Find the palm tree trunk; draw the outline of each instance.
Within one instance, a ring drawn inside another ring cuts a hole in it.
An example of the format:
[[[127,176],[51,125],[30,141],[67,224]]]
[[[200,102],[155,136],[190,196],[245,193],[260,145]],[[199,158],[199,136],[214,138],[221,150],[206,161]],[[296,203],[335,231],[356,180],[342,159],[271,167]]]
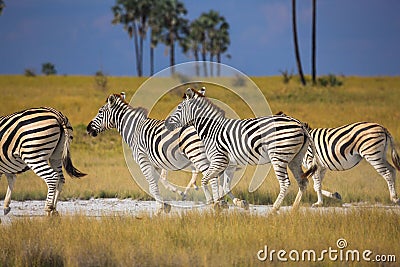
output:
[[[134,42],[135,54],[136,62],[136,66],[137,74],[140,78],[142,75],[140,68],[139,51],[138,36],[137,27],[136,23],[133,23],[132,27]]]
[[[196,76],[199,77],[200,75],[199,59],[198,47],[197,49],[197,46],[195,50],[194,48],[194,53],[195,61],[196,63],[195,62]]]
[[[170,38],[170,60],[171,74],[174,74],[175,72],[174,66],[175,64],[175,40],[174,35],[171,29]]]
[[[292,0],[292,15],[293,33],[294,43],[295,53],[297,65],[298,70],[302,85],[306,85],[306,83],[302,69],[302,66],[299,51],[297,33],[296,14],[296,0]]]
[[[217,64],[218,62],[217,69],[217,76],[220,76],[221,69],[220,65],[221,61],[221,52],[218,52],[217,55]]]
[[[151,44],[150,47],[150,76],[154,75],[154,48]]]
[[[205,41],[203,41],[202,46],[202,53],[201,51],[202,56],[203,66],[204,72],[204,76],[207,77],[208,75],[206,60],[207,60],[206,57],[206,52],[207,50]]]
[[[312,81],[315,86],[316,83],[316,0],[313,0],[312,3]]]
[[[212,51],[210,54],[210,75],[211,77],[214,76],[213,66],[214,64],[212,63],[214,59],[214,55]]]
[[[139,62],[140,78],[143,74],[143,37],[141,34],[139,40],[140,40],[139,53],[140,53],[139,56]]]

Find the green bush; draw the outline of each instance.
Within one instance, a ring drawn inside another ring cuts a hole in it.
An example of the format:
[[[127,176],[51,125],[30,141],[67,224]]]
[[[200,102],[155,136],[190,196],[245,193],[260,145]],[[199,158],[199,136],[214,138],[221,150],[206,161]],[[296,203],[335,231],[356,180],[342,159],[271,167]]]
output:
[[[36,75],[35,70],[29,68],[24,70],[24,75],[27,77],[36,77]]]
[[[318,85],[324,87],[339,87],[343,85],[343,81],[339,80],[334,74],[330,74],[326,76],[320,76],[322,77],[318,78]]]

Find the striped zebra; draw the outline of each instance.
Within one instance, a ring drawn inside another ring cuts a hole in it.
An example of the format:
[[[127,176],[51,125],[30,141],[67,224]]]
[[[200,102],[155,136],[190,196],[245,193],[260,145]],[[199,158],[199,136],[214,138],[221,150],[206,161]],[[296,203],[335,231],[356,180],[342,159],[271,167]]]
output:
[[[11,196],[16,178],[16,174],[24,172],[30,169],[37,175],[44,180],[48,188],[45,209],[47,215],[57,214],[56,207],[58,197],[65,182],[62,170],[62,165],[71,177],[81,177],[86,175],[75,168],[72,163],[69,150],[70,144],[73,138],[72,133],[73,130],[67,118],[60,112],[52,108],[46,107],[29,109],[11,114],[0,118],[0,178],[3,173],[7,177],[8,185],[7,191],[4,202],[4,214],[9,213],[10,209]]]
[[[338,193],[332,193],[321,188],[322,181],[327,170],[338,171],[349,170],[358,164],[363,158],[386,180],[388,187],[391,201],[400,205],[400,201],[395,190],[396,169],[388,162],[386,156],[389,145],[391,146],[391,155],[393,163],[398,170],[400,170],[400,159],[395,147],[393,138],[387,129],[378,124],[369,122],[358,122],[335,128],[319,128],[313,129],[309,128],[310,135],[314,141],[320,167],[317,172],[313,174],[314,182],[314,189],[317,193],[318,197],[318,202],[313,205],[318,206],[323,205],[323,195],[333,198],[342,199]],[[310,147],[303,161],[304,166],[310,166],[312,159]]]
[[[213,198],[216,202],[219,198],[216,175],[224,170],[228,166],[242,166],[247,164],[254,165],[271,163],[280,184],[280,192],[273,206],[273,210],[278,210],[285,196],[290,183],[287,171],[287,166],[291,170],[297,181],[299,188],[293,207],[297,209],[308,182],[307,177],[316,171],[316,162],[304,174],[301,164],[311,139],[307,130],[303,124],[293,118],[280,116],[270,116],[241,120],[225,118],[223,111],[201,94],[189,87],[185,93],[183,101],[179,104],[174,112],[166,119],[165,124],[168,129],[172,131],[179,127],[193,125],[205,146],[207,156],[211,161],[210,166],[207,171],[203,174],[202,185],[211,182]]]
[[[165,170],[180,170],[194,165],[195,168],[203,173],[207,170],[209,163],[205,153],[204,145],[193,127],[186,127],[178,128],[171,132],[166,129],[163,120],[159,120],[148,118],[146,109],[140,107],[136,108],[130,106],[125,100],[125,94],[113,94],[108,97],[105,104],[99,110],[95,118],[87,125],[87,133],[95,138],[99,133],[112,128],[116,128],[126,143],[132,150],[133,158],[137,162],[149,185],[150,194],[154,197],[160,207],[159,212],[163,210],[168,213],[171,208],[169,204],[163,202],[158,186],[158,181],[160,178],[160,173],[166,174]]]

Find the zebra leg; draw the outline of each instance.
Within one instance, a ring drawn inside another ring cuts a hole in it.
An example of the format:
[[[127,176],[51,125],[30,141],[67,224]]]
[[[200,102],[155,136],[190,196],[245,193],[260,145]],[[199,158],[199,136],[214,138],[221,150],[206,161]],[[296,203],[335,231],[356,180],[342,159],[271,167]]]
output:
[[[11,208],[9,206],[11,202],[11,196],[16,179],[16,175],[14,174],[6,174],[7,179],[8,183],[7,192],[4,201],[4,215],[6,215],[10,212]]]
[[[386,181],[388,186],[391,201],[396,204],[400,206],[400,200],[397,195],[395,188],[396,172],[395,168],[387,161],[385,157],[383,157],[374,160],[367,156],[365,158],[375,169]]]
[[[288,187],[290,186],[290,182],[287,171],[287,163],[274,160],[276,161],[271,161],[274,171],[279,183],[280,187],[280,191],[277,198],[274,203],[273,206],[273,211],[275,211],[279,210],[285,196],[286,196]]]
[[[297,194],[294,202],[292,208],[294,210],[298,209],[302,196],[306,190],[307,188],[308,183],[308,179],[303,177],[304,173],[302,169],[301,164],[302,157],[300,157],[301,152],[292,159],[288,165],[296,180],[298,184],[299,190]]]
[[[167,170],[163,169],[161,170],[160,181],[166,189],[170,190],[170,191],[178,194],[184,198],[184,196],[183,192],[178,189],[167,180]]]
[[[48,189],[45,207],[45,211],[48,216],[56,213],[54,205],[55,195],[59,180],[59,176],[57,172],[49,166],[48,161],[44,158],[35,159],[35,162],[31,162],[25,159],[24,160],[27,165],[33,172],[44,180],[46,184]]]
[[[227,204],[225,201],[220,199],[219,193],[218,178],[218,174],[222,171],[216,170],[212,167],[214,166],[210,166],[210,167],[205,173],[203,176],[202,180],[201,180],[204,192],[206,197],[207,203],[211,203],[211,198],[210,193],[208,189],[208,181],[211,185],[212,191],[212,200],[214,204],[214,208],[218,210],[218,209],[223,208],[227,208]]]
[[[367,151],[362,152],[361,154],[372,167],[384,178],[387,183],[390,195],[390,198],[393,203],[400,205],[400,201],[397,195],[395,188],[396,173],[396,169],[386,160],[387,143],[382,150],[381,148],[376,148],[377,151],[378,149],[378,153],[365,154],[369,152]]]
[[[234,196],[232,192],[231,191],[231,183],[233,179],[234,173],[236,170],[236,166],[228,166],[225,170],[223,174],[223,192],[222,196],[227,194],[232,201],[235,206],[248,210],[249,209],[249,205],[247,201],[246,200],[242,200]]]
[[[158,208],[157,215],[161,214],[161,212],[169,213],[171,209],[171,208],[170,204],[164,203],[161,197],[158,186],[159,174],[155,168],[150,162],[145,155],[140,155],[138,156],[139,162],[138,160],[139,166],[142,172],[149,184],[149,191],[152,197],[156,200]]]
[[[54,208],[52,212],[51,211],[51,215],[58,215],[58,213],[56,209],[58,199],[61,192],[64,184],[65,184],[65,179],[63,175],[62,168],[62,163],[61,158],[59,159],[54,159],[50,158],[49,162],[52,169],[57,171],[59,179],[57,183],[55,196],[53,200],[53,206]]]
[[[193,169],[192,172],[192,176],[190,181],[186,187],[184,192],[183,193],[183,200],[185,200],[187,195],[187,193],[192,186],[193,186],[195,190],[198,190],[198,186],[196,185],[196,181],[199,171],[197,169]]]
[[[318,199],[316,203],[312,204],[312,207],[319,207],[323,205],[323,198],[322,181],[324,176],[326,172],[326,169],[321,166],[319,166],[319,167],[316,171],[312,176],[313,182],[313,186],[314,190],[317,194]]]
[[[201,181],[201,183],[203,190],[204,193],[206,198],[206,204],[211,204],[213,203],[212,196],[209,189],[208,184],[208,180],[206,180],[204,174],[203,177]]]
[[[323,195],[330,198],[340,200],[342,200],[342,198],[340,194],[338,192],[332,193],[326,190],[321,190],[322,194]]]

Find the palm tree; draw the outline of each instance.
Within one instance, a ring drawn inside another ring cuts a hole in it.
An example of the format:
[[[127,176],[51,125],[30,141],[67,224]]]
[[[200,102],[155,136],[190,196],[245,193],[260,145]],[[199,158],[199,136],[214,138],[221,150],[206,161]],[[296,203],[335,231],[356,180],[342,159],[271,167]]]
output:
[[[150,33],[150,75],[152,76],[154,73],[154,50],[158,44],[161,40],[161,30],[162,26],[160,23],[161,19],[160,18],[162,14],[161,5],[159,5],[160,1],[154,1],[153,4],[152,9],[149,14],[150,15],[148,21],[149,27],[151,32]]]
[[[148,27],[148,19],[152,6],[152,0],[117,0],[116,5],[112,7],[112,10],[114,15],[114,19],[112,20],[112,24],[123,24],[125,30],[127,30],[129,37],[134,39],[134,44],[136,63],[137,73],[140,78],[143,74],[143,40],[145,39]]]
[[[150,75],[151,77],[154,73],[154,50],[158,44],[160,40],[159,34],[160,36],[159,30],[157,27],[151,26],[150,29],[151,29],[150,38]]]
[[[177,41],[181,44],[183,44],[185,37],[188,33],[188,20],[182,17],[188,13],[183,3],[177,0],[164,0],[160,1],[158,9],[160,13],[158,17],[162,26],[160,30],[160,41],[169,47],[170,53],[170,61],[171,71],[174,72],[175,58],[175,44]]]
[[[184,39],[182,43],[183,52],[186,54],[191,53],[193,53],[196,62],[198,61],[200,60],[199,54],[200,50],[200,47],[203,42],[205,38],[205,34],[203,25],[199,19],[195,19],[197,20],[192,21],[189,26],[189,33]],[[196,64],[196,75],[199,76],[200,74],[199,66]]]
[[[229,28],[229,24],[228,24],[223,16],[219,16],[217,22],[218,20],[218,22],[212,30],[211,32],[210,39],[210,60],[213,61],[214,57],[215,55],[217,59],[217,63],[221,63],[221,55],[226,52],[230,43]],[[217,74],[219,77],[220,73],[220,65],[218,65]]]
[[[294,42],[295,54],[298,70],[301,81],[303,85],[306,85],[306,83],[302,69],[301,61],[300,58],[298,42],[297,33],[296,14],[296,0],[292,0],[292,16],[293,34]]]
[[[316,0],[312,0],[312,81],[315,86],[316,83]]]
[[[0,0],[0,15],[1,15],[3,10],[5,6],[5,4],[3,0]]]
[[[226,52],[230,43],[229,30],[229,25],[226,21],[224,17],[220,15],[217,11],[211,10],[207,13],[202,13],[199,18],[192,22],[190,30],[189,40],[189,45],[192,46],[192,50],[194,53],[196,61],[200,59],[198,54],[200,51],[204,65],[204,72],[207,77],[207,65],[206,67],[207,54],[209,53],[210,61],[214,61],[214,57],[217,56],[217,62],[220,63],[221,61],[221,54]],[[211,75],[213,70],[211,68]]]
[[[209,23],[206,28],[207,32],[208,44],[208,50],[210,54],[210,61],[214,61],[214,57],[216,57],[218,63],[221,63],[221,54],[226,52],[230,43],[229,30],[229,25],[224,17],[220,15],[217,11],[211,10],[205,15],[208,19],[207,22]],[[211,67],[211,75],[213,70]],[[220,71],[218,67],[218,75]]]

